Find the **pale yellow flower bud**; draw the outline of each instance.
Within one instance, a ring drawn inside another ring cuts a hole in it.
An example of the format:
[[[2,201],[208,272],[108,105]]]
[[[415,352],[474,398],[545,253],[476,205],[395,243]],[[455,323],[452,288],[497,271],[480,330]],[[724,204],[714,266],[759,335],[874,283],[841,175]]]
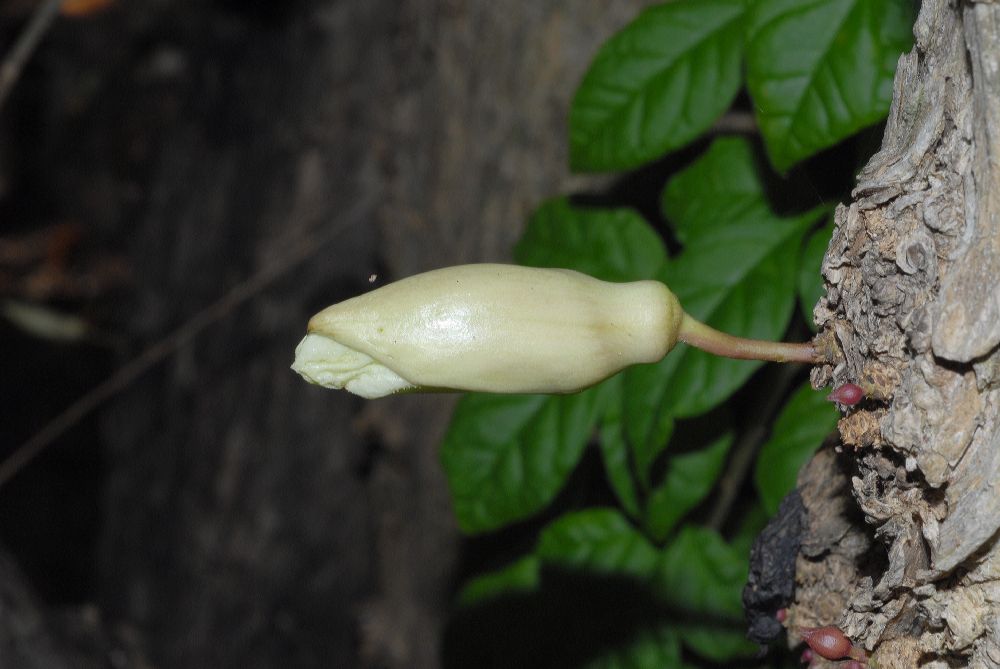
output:
[[[483,264],[445,268],[410,277],[329,307],[311,318],[307,335],[297,349],[293,369],[309,381],[330,388],[344,388],[363,397],[378,397],[407,389],[445,389],[507,393],[571,393],[588,387],[633,364],[658,361],[675,346],[684,316],[676,297],[660,282],[608,283],[571,270],[531,268],[511,265]]]

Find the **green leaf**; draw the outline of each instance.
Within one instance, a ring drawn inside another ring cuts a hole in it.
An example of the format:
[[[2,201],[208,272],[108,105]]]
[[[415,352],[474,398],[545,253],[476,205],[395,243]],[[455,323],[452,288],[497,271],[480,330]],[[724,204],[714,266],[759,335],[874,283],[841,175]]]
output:
[[[515,259],[522,265],[571,268],[607,281],[630,281],[652,277],[661,269],[667,258],[666,250],[661,238],[639,214],[630,209],[600,209],[574,206],[565,198],[557,198],[542,205],[531,218],[514,252]],[[639,513],[639,500],[633,479],[629,453],[623,441],[613,439],[621,419],[620,401],[609,402],[609,413],[602,422],[605,436],[601,441],[601,452],[610,483],[627,511],[636,517]],[[619,396],[621,379],[608,379],[607,384],[613,387],[612,395]]]
[[[735,535],[730,540],[730,545],[738,555],[749,556],[752,545],[756,538],[765,527],[770,516],[760,503],[755,503],[746,509]]]
[[[632,641],[602,656],[589,666],[645,667],[682,666],[678,664],[654,664],[674,661],[657,656],[657,649],[671,653],[670,657],[677,657],[676,633],[694,650],[707,658],[720,661],[753,654],[758,648],[741,641],[743,632],[741,594],[747,571],[747,562],[713,531],[693,526],[684,527],[667,549],[659,551],[618,512],[611,509],[590,509],[561,517],[543,531],[536,552],[544,565],[601,575],[625,576],[651,585],[656,595],[680,609],[685,618],[668,626],[657,626],[641,629]],[[710,642],[714,633],[720,642],[713,648]]]
[[[668,446],[675,427],[675,422],[669,413],[664,412],[660,417],[660,421],[651,439],[644,443],[640,442],[632,445],[632,452],[640,485],[645,492],[651,489],[651,471],[655,462]]]
[[[820,392],[813,390],[807,382],[791,398],[775,422],[772,437],[763,445],[756,464],[755,481],[765,509],[771,514],[775,513],[781,501],[795,486],[799,470],[821,444],[823,440],[837,425],[838,414],[834,406]]]
[[[757,114],[758,123],[772,162],[778,170],[784,170],[798,161],[834,144],[857,131],[882,119],[887,113],[892,97],[892,84],[898,58],[912,43],[913,4],[912,0],[757,0],[751,15],[747,32],[747,81]]]
[[[569,118],[571,167],[579,171],[609,171],[633,168],[685,144],[704,132],[729,106],[740,87],[745,0],[678,0],[651,7],[603,45],[580,85],[571,104]]]
[[[783,335],[794,307],[798,260],[802,238],[818,212],[810,212],[785,219],[770,211],[748,144],[742,139],[718,139],[698,161],[670,181],[664,194],[664,212],[675,224],[685,248],[679,256],[664,267],[663,277],[680,300],[686,312],[718,329],[738,336],[776,340]],[[681,417],[699,414],[723,401],[759,367],[759,362],[724,359],[680,345],[660,363],[631,367],[625,374],[625,423],[631,443],[651,443],[665,414]]]
[[[682,662],[680,645],[675,631],[670,626],[665,625],[657,627],[641,629],[628,644],[608,652],[585,665],[586,669],[679,669],[685,666]]]
[[[742,620],[742,608],[741,595],[748,571],[748,563],[745,557],[737,554],[715,531],[702,527],[687,525],[681,529],[674,540],[662,553],[661,567],[657,579],[657,588],[663,596],[694,613],[717,616],[723,619]]]
[[[742,138],[719,138],[693,163],[670,179],[662,194],[662,209],[666,217],[671,221],[678,240],[686,245],[705,228],[736,225],[746,218],[759,216],[762,209],[768,208],[758,163],[751,145]]]
[[[607,411],[601,422],[600,449],[607,478],[619,501],[626,512],[635,519],[640,515],[640,501],[629,447],[624,438],[623,427],[621,422],[622,406],[620,400],[611,402]],[[614,377],[620,384],[621,375]]]
[[[657,590],[667,599],[692,615],[692,622],[684,622],[677,628],[685,644],[696,652],[712,660],[721,661],[754,654],[757,648],[735,641],[743,634],[742,591],[748,571],[748,560],[729,545],[712,529],[688,525],[682,528],[674,540],[661,554],[661,567],[656,583]],[[710,641],[715,634],[720,642],[713,648]]]
[[[800,303],[803,312],[810,327],[815,331],[816,327],[812,315],[815,306],[824,293],[824,285],[821,270],[822,261],[830,241],[833,231],[833,221],[813,233],[810,237],[804,249],[800,267],[798,287]]]
[[[653,465],[658,457],[667,447],[674,424],[669,414],[664,413],[654,435],[646,443],[634,444],[628,442],[625,437],[625,427],[622,421],[623,404],[620,399],[612,402],[602,422],[600,437],[600,445],[605,468],[609,481],[626,511],[634,518],[640,519],[642,515],[640,494],[647,495],[651,487],[650,476]]]
[[[760,650],[760,646],[747,640],[743,625],[725,627],[707,624],[679,626],[678,631],[685,645],[702,657],[717,663],[724,663],[739,658],[748,658],[756,656]]]
[[[614,509],[590,509],[562,516],[542,531],[536,551],[544,563],[568,569],[598,573],[629,576],[639,580],[649,579],[656,573],[659,557],[656,550],[641,533],[632,526],[624,516]]]
[[[540,561],[536,555],[528,555],[499,570],[479,576],[467,582],[460,591],[458,597],[459,606],[469,606],[479,604],[505,596],[536,591],[540,583]]]
[[[442,446],[442,458],[452,496],[455,513],[463,530],[470,533],[489,531],[538,512],[554,498],[577,463],[600,415],[604,412],[614,392],[615,385],[607,381],[578,394],[563,396],[471,394],[461,398]]]
[[[656,231],[634,210],[621,208],[617,209],[584,208],[571,205],[566,198],[558,198],[545,203],[532,216],[521,239],[514,249],[514,257],[518,263],[531,266],[568,268],[583,272],[604,280],[620,282],[651,278],[659,271],[667,258],[665,246]]]
[[[707,447],[669,458],[665,479],[653,492],[647,505],[644,525],[653,541],[663,541],[679,520],[709,494],[722,470],[734,435],[728,432]]]
[[[612,378],[582,393],[570,396],[505,396],[471,395],[460,401],[444,443],[442,455],[459,523],[466,532],[484,532],[537,513],[553,499],[578,461],[597,421],[613,403],[620,403],[621,379]],[[666,261],[666,250],[657,233],[635,212],[627,209],[607,210],[574,207],[562,198],[544,204],[532,218],[515,254],[523,264],[572,268],[606,280],[625,281],[652,277]],[[614,463],[615,453],[605,453],[613,483],[623,499],[629,499],[621,461]],[[638,513],[637,499],[632,509]]]

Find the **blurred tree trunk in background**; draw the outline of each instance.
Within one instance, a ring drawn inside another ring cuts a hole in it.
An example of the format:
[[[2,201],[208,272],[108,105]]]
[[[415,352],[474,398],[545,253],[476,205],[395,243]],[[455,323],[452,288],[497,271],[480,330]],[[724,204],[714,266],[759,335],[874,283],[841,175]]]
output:
[[[75,219],[87,237],[115,247],[133,268],[132,295],[115,304],[106,323],[129,343],[120,360],[153,342],[303,239],[343,229],[309,260],[121,394],[99,420],[103,468],[93,602],[77,611],[74,624],[49,614],[49,624],[95,664],[108,648],[141,667],[144,656],[155,667],[434,667],[460,545],[436,452],[454,399],[447,396],[393,398],[372,403],[310,387],[287,369],[309,314],[337,300],[398,277],[445,264],[506,259],[527,215],[541,200],[567,189],[566,116],[570,94],[600,42],[637,13],[643,1],[405,0],[261,2],[121,1],[106,14],[56,24],[9,104],[3,132],[18,142],[40,180],[54,216]],[[62,451],[81,447],[71,434],[58,445]],[[22,666],[59,666],[52,660]]]

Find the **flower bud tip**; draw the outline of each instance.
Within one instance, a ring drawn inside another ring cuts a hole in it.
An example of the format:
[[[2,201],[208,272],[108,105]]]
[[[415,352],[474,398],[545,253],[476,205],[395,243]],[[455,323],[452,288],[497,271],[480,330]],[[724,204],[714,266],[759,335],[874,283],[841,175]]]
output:
[[[316,334],[307,334],[296,348],[294,362],[290,368],[309,382],[326,388],[345,389],[357,395],[371,399],[414,388],[415,386],[362,352],[351,349],[327,337]]]

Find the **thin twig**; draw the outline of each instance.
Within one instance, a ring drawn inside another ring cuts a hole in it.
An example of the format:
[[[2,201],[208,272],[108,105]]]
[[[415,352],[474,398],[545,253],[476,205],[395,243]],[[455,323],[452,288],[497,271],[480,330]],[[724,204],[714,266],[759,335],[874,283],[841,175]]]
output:
[[[705,524],[717,531],[721,530],[726,521],[742,487],[743,483],[759,449],[763,443],[774,420],[789,387],[803,366],[798,364],[781,364],[775,382],[770,386],[764,399],[758,408],[756,420],[741,436],[733,448],[729,464],[719,483],[719,490]]]
[[[709,131],[711,134],[739,134],[756,135],[759,131],[756,120],[750,112],[732,111],[725,114],[714,122]]]
[[[47,0],[38,6],[27,25],[0,65],[0,110],[2,108],[27,63],[59,12],[63,0]]]
[[[166,336],[150,345],[101,383],[86,393],[21,445],[0,464],[0,489],[37,457],[55,440],[159,363],[190,342],[209,326],[219,321],[299,265],[312,257],[349,227],[360,222],[372,210],[374,198],[370,196],[359,201],[337,221],[316,235],[307,235],[295,243],[287,253],[233,288],[230,292],[196,314]]]

